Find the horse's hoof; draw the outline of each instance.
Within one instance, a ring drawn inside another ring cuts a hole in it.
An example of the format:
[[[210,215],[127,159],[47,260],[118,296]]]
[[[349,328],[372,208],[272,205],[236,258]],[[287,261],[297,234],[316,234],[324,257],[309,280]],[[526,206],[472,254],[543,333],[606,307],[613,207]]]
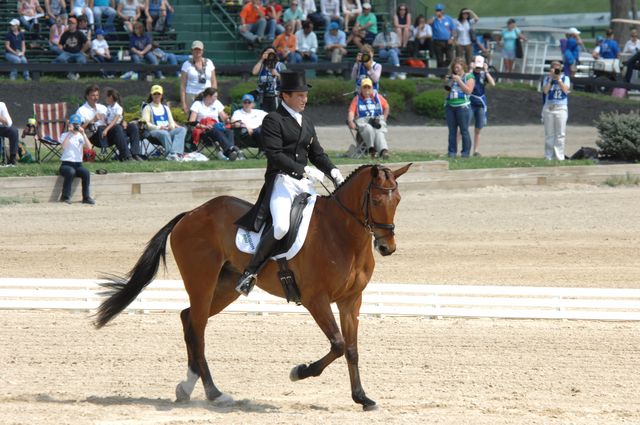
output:
[[[298,372],[304,365],[296,365],[298,366],[293,367],[291,371],[290,372],[289,377],[292,382],[296,382],[296,381],[300,380]]]
[[[211,401],[216,405],[222,406],[227,405],[233,404],[235,401],[232,396],[229,395],[225,393],[221,393],[221,395]]]
[[[363,405],[363,410],[366,411],[375,411],[379,409],[379,406],[375,403],[371,405]]]
[[[179,383],[176,388],[176,402],[188,402],[190,399],[190,394],[187,393],[183,388],[181,383]]]

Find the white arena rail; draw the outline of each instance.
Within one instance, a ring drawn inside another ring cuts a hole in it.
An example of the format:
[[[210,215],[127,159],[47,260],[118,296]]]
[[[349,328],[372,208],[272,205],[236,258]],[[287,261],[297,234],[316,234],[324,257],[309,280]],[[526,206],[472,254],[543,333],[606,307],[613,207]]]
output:
[[[429,285],[425,284],[405,284],[373,283],[368,286],[364,293],[361,314],[366,315],[410,316],[435,318],[442,317],[605,320],[640,321],[640,289],[542,287],[526,286]],[[102,299],[100,293],[99,280],[67,279],[27,279],[1,278],[0,283],[0,309],[55,309],[95,311]],[[181,281],[156,280],[145,289],[126,310],[143,312],[166,311],[178,311],[188,307],[187,296]],[[243,313],[306,313],[305,309],[256,289],[247,297],[242,297],[226,308],[224,312]]]

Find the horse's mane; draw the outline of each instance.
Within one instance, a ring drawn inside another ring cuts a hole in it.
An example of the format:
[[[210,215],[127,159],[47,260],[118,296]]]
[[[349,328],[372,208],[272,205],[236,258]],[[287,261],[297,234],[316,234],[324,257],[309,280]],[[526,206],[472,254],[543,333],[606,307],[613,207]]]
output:
[[[367,168],[378,166],[377,164],[364,164],[362,165],[361,165],[350,173],[345,179],[342,184],[341,184],[337,187],[335,189],[330,195],[319,195],[322,197],[328,197],[332,196],[335,192],[343,186],[352,178],[359,173],[362,169]]]

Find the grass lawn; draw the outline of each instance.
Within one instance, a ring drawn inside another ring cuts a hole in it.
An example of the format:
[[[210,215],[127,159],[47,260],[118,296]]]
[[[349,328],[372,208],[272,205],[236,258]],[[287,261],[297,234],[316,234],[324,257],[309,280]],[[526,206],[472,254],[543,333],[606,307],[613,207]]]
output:
[[[446,7],[446,13],[453,17],[457,17],[459,11],[464,7],[474,10],[481,18],[484,16],[513,16],[557,14],[572,13],[589,13],[608,12],[610,8],[609,0],[583,0],[571,2],[559,2],[556,0],[536,0],[538,1],[524,0],[448,0],[442,2]],[[428,2],[429,13],[432,14],[435,3]]]

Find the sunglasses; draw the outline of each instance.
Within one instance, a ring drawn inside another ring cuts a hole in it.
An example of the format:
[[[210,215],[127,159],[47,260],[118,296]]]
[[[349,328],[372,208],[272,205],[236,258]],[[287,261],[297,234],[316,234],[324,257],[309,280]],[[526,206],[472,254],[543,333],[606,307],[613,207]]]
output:
[[[249,104],[253,102],[249,100],[245,100],[241,103],[245,104]]]
[[[160,95],[162,95],[162,93],[152,93],[153,96]]]

